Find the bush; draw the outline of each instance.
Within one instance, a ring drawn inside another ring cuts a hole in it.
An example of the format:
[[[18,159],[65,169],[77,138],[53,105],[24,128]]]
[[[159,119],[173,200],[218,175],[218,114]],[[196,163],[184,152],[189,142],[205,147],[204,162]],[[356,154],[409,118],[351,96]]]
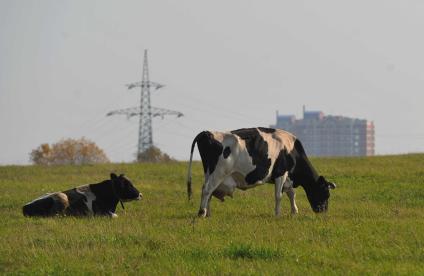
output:
[[[141,163],[144,162],[150,162],[155,163],[176,161],[168,155],[169,154],[164,153],[158,148],[154,146],[153,146],[151,147],[145,151],[137,155],[137,159],[136,161]]]
[[[103,150],[101,149],[93,142],[84,138],[78,139],[64,139],[50,146],[49,144],[41,144],[38,148],[33,150],[30,154],[30,159],[34,164],[43,165],[62,165],[66,164],[79,165],[85,164],[106,163],[110,162]]]

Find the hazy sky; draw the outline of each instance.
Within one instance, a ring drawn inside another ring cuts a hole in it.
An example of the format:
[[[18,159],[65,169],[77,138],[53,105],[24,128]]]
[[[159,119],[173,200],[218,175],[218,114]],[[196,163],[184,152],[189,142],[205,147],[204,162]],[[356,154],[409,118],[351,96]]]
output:
[[[161,149],[180,160],[188,160],[191,141],[198,132],[205,129],[224,130],[274,124],[276,109],[281,114],[294,114],[300,118],[303,104],[310,110],[321,110],[327,114],[361,118],[375,121],[377,154],[424,152],[424,2],[403,0],[359,1],[157,1],[48,1],[0,0],[0,164],[25,164],[29,162],[29,152],[42,143],[52,143],[67,137],[78,138],[83,136],[92,140],[105,150],[112,161],[133,161],[137,145],[138,119],[121,116],[105,117],[109,110],[138,106],[140,99],[140,90],[127,90],[124,84],[141,80],[143,49],[149,49],[150,80],[165,84],[165,88],[152,93],[152,106],[182,111],[186,116],[182,118],[154,119],[154,141]]]

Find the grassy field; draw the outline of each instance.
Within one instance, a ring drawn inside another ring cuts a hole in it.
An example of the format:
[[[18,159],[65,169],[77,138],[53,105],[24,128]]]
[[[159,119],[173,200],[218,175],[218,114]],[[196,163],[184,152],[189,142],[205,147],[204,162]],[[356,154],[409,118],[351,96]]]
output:
[[[283,215],[277,219],[273,214],[274,198],[272,185],[265,185],[246,192],[237,191],[233,200],[229,198],[223,203],[212,199],[212,218],[192,220],[199,208],[201,184],[203,177],[200,163],[195,163],[193,173],[194,201],[187,202],[185,182],[187,163],[159,164],[114,164],[90,166],[60,166],[56,167],[12,166],[0,167],[0,274],[148,274],[261,274],[424,274],[424,155],[407,155],[366,158],[312,159],[319,172],[338,184],[338,189],[333,190],[328,213],[320,216],[313,213],[301,188],[297,189],[298,216],[291,216],[287,196],[283,197]],[[86,219],[66,217],[43,219],[23,218],[21,210],[23,204],[46,192],[63,190],[79,185],[105,180],[111,171],[127,174],[144,195],[144,201],[126,203],[126,210],[117,209],[118,219],[113,219],[95,217]]]

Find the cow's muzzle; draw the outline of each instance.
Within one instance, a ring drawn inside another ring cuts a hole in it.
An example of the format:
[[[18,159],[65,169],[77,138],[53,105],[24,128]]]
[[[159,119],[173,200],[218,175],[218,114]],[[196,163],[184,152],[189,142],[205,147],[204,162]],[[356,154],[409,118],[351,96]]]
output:
[[[120,201],[124,202],[128,202],[137,200],[141,200],[143,197],[143,196],[140,192],[139,195],[136,197],[131,198],[127,199],[120,199]]]
[[[316,213],[322,213],[327,212],[328,208],[328,202],[325,203],[321,205],[317,205],[317,206],[313,208],[313,211]]]

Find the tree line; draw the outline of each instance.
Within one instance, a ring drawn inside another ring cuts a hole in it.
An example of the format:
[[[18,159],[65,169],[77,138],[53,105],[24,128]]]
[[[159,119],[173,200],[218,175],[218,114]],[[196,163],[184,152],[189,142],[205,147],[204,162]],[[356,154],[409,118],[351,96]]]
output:
[[[30,160],[33,164],[40,165],[73,165],[94,164],[109,163],[110,161],[104,150],[97,146],[94,142],[82,137],[83,138],[75,139],[69,138],[60,140],[60,141],[52,144],[44,143],[39,146],[30,152]],[[142,153],[136,155],[136,159],[135,162],[148,162],[155,163],[176,161],[167,154],[162,152],[159,148],[153,146]]]

